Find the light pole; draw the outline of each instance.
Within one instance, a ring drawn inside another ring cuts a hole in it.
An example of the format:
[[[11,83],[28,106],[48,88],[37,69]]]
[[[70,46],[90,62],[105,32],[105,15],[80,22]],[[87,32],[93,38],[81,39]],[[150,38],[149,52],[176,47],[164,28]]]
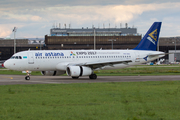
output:
[[[107,40],[112,42],[112,51],[113,49],[113,41],[116,41],[116,39],[111,39]]]
[[[40,39],[40,50],[42,50],[41,43],[42,41]]]
[[[94,50],[96,50],[96,38],[95,27],[94,28]]]
[[[174,59],[175,63],[176,61],[176,38],[174,38],[175,40],[175,42],[171,42],[175,44],[175,48]]]
[[[177,58],[176,57],[176,37],[175,40],[175,63]]]
[[[157,45],[157,51],[159,51],[159,43],[160,39],[159,38]],[[159,63],[159,57],[157,60],[157,63]]]
[[[15,34],[17,30],[17,28],[15,26],[12,32],[14,32],[14,55],[16,52],[16,43]]]

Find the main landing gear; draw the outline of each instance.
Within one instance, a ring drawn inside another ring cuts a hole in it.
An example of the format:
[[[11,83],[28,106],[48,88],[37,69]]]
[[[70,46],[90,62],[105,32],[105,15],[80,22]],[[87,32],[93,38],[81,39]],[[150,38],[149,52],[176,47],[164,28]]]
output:
[[[80,77],[72,77],[72,79],[78,79]]]
[[[90,76],[89,74],[89,79],[97,79],[97,75],[95,74],[91,74]],[[72,79],[78,79],[80,77],[72,77]],[[27,76],[26,75],[26,77],[27,77]]]
[[[88,76],[90,77],[88,78],[93,79],[97,79],[97,75],[96,74],[92,74]]]

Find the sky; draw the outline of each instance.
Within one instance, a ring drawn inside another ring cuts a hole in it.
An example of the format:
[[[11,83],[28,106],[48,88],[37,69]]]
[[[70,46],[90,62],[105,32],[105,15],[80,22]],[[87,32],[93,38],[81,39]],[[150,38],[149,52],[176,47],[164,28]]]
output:
[[[44,38],[45,35],[50,34],[50,29],[55,26],[63,28],[65,23],[67,27],[76,28],[80,28],[85,27],[92,28],[92,24],[97,28],[103,28],[103,24],[108,27],[114,28],[115,26],[120,27],[121,23],[123,28],[127,22],[129,27],[133,27],[137,28],[137,33],[144,35],[153,23],[154,22],[162,22],[160,37],[173,37],[180,36],[180,1],[178,0],[127,0],[66,0],[6,0],[0,0],[0,38],[5,38],[9,36],[14,39],[14,33],[12,33],[13,28],[17,26],[16,38]]]

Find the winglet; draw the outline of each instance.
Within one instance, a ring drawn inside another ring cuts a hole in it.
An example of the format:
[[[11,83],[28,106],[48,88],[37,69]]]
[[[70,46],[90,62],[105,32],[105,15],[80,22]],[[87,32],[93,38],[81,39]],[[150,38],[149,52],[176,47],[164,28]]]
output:
[[[132,50],[149,50],[156,51],[158,41],[159,37],[159,36],[161,25],[162,22],[154,22],[150,29],[148,31],[138,45]]]

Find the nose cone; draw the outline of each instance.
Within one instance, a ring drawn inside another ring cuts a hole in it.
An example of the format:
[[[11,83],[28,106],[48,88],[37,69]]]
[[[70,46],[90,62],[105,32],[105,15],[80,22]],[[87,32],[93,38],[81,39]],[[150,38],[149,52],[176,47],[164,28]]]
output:
[[[10,65],[9,64],[8,60],[6,61],[2,64],[5,68],[9,68]]]

